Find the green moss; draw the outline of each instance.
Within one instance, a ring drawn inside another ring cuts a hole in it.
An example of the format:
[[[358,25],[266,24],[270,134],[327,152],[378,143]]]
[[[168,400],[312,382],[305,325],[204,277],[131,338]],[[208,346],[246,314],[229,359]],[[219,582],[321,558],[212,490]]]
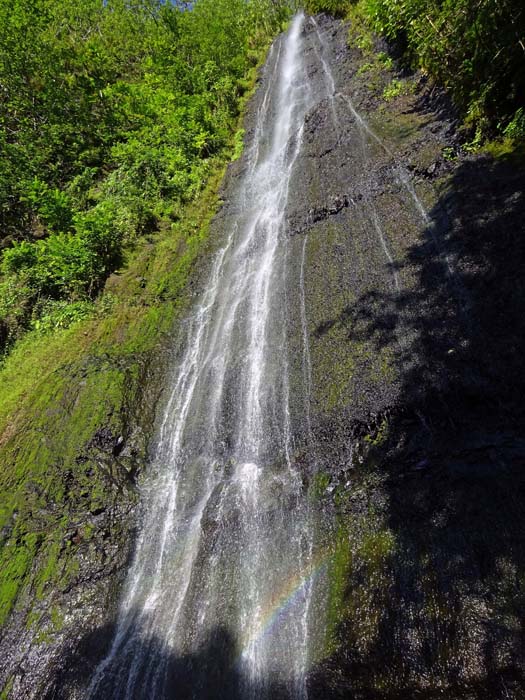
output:
[[[84,525],[82,529],[82,534],[83,538],[85,541],[89,541],[92,537],[93,533],[95,532],[95,528],[92,524],[88,523],[89,524]]]
[[[370,122],[373,129],[381,138],[389,143],[390,147],[395,146],[416,136],[417,136],[422,124],[421,118],[418,114],[412,113],[395,113],[390,111],[376,113],[370,117]]]
[[[23,591],[30,583],[37,600],[54,590],[64,589],[77,573],[76,547],[67,542],[67,534],[77,512],[88,513],[108,506],[107,469],[102,462],[80,459],[99,429],[110,429],[116,435],[124,434],[127,407],[140,392],[144,368],[188,302],[185,286],[208,242],[209,223],[219,202],[216,192],[224,171],[224,164],[219,162],[207,188],[187,210],[185,219],[160,233],[155,245],[147,244],[130,259],[127,269],[109,279],[107,291],[112,303],[105,305],[102,297],[100,313],[76,323],[72,327],[44,335],[36,331],[23,338],[0,368],[0,460],[3,466],[0,476],[0,527],[7,528],[9,535],[0,549],[0,625],[4,621]]]
[[[391,581],[391,565],[396,552],[397,544],[394,532],[387,525],[387,501],[381,497],[382,479],[380,472],[359,461],[355,466],[351,486],[339,486],[334,493],[334,504],[336,511],[336,522],[331,540],[331,553],[327,573],[328,588],[326,633],[322,656],[327,657],[334,654],[341,645],[359,655],[367,652],[379,634],[383,611],[388,604]],[[369,450],[371,443],[385,443],[389,423],[385,420],[368,440],[364,440],[363,451]]]
[[[4,622],[12,607],[17,597],[19,589],[24,582],[30,570],[31,565],[36,552],[34,548],[29,547],[24,543],[18,545],[15,543],[10,542],[3,547],[0,559],[0,625]]]
[[[370,573],[378,571],[382,568],[386,560],[393,554],[395,547],[395,537],[391,530],[386,529],[375,532],[367,533],[363,538],[359,545],[357,552],[357,556],[366,564]]]
[[[35,638],[35,644],[40,645],[48,644],[52,641],[53,637],[51,631],[48,629],[43,629],[38,632]]]
[[[348,238],[343,228],[323,222],[322,232],[316,232],[310,237],[307,252],[307,268],[310,280],[309,322],[314,330],[311,343],[312,375],[313,385],[316,391],[316,399],[324,411],[331,411],[342,407],[353,399],[355,371],[369,351],[364,343],[351,339],[345,313],[355,301],[353,294],[343,279],[345,272],[342,268],[338,251],[348,245]],[[318,264],[318,260],[323,260],[323,265]]]
[[[53,630],[57,632],[61,630],[63,626],[64,622],[64,617],[57,606],[53,606],[51,610],[50,617],[51,624],[53,628]]]
[[[328,568],[328,598],[325,637],[324,654],[328,656],[335,652],[340,643],[338,631],[340,625],[346,614],[348,584],[352,565],[352,553],[349,538],[349,531],[344,523],[340,522],[333,541],[333,550]]]
[[[235,141],[234,152],[231,160],[238,160],[241,156],[243,152],[244,147],[244,143],[245,129],[241,128],[236,131],[235,137]]]
[[[37,625],[40,621],[42,617],[42,613],[33,609],[28,613],[26,618],[25,625],[28,630]]]
[[[316,501],[320,499],[326,492],[326,490],[330,484],[330,476],[327,472],[319,471],[313,477],[311,481],[309,486],[308,495],[311,500]]]
[[[341,644],[352,647],[358,652],[362,652],[373,643],[378,633],[384,604],[388,598],[389,580],[389,563],[395,550],[395,537],[388,528],[374,529],[377,525],[377,517],[371,514],[369,522],[362,522],[357,526],[342,517],[335,536],[334,549],[328,572],[329,589],[327,611],[327,620],[324,653],[327,656],[334,653]]]
[[[0,700],[7,700],[10,696],[14,683],[14,678],[10,677],[6,682],[3,688],[0,692]]]
[[[350,384],[356,364],[356,360],[352,351],[360,348],[353,348],[349,347],[345,354],[335,352],[338,356],[337,361],[332,363],[328,358],[333,354],[327,352],[325,355],[327,362],[330,362],[332,368],[330,381],[326,383],[325,389],[324,404],[328,410],[332,410],[344,404],[348,389],[348,385]]]
[[[59,557],[61,550],[61,542],[53,541],[48,544],[44,565],[39,570],[35,578],[36,592],[37,599],[43,599],[46,587],[49,581],[56,579],[59,565]]]
[[[376,63],[370,62],[366,62],[361,65],[357,72],[357,75],[363,75],[369,73],[371,73],[377,70],[377,66]]]

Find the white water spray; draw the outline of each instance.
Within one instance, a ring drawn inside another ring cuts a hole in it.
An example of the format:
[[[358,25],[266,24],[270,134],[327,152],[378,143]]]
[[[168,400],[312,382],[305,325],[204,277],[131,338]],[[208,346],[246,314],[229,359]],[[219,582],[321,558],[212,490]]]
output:
[[[261,99],[253,141],[247,153],[248,167],[236,199],[236,220],[224,246],[217,254],[204,297],[188,322],[184,356],[171,379],[172,388],[160,429],[155,465],[158,476],[144,487],[145,516],[120,611],[112,647],[94,675],[88,694],[91,699],[135,700],[167,697],[172,686],[180,689],[189,682],[192,697],[266,698],[279,687],[298,700],[306,698],[306,672],[309,660],[309,608],[314,586],[307,578],[313,553],[312,528],[300,478],[293,465],[285,311],[282,301],[286,279],[287,237],[283,230],[290,178],[301,147],[305,114],[312,105],[302,58],[303,15],[296,16],[287,35],[273,46],[267,66],[266,89]],[[309,383],[309,350],[304,346],[305,381]],[[301,322],[306,334],[306,314],[302,297]]]

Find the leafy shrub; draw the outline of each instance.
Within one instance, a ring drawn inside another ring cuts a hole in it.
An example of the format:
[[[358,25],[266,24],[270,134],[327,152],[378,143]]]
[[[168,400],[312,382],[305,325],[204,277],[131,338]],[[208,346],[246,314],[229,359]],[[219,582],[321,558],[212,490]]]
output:
[[[69,318],[100,292],[109,274],[121,264],[126,246],[158,227],[162,219],[177,217],[185,203],[193,199],[206,181],[214,160],[239,147],[234,137],[241,97],[252,84],[255,66],[268,42],[289,16],[292,8],[286,0],[197,0],[191,3],[126,2],[121,0],[65,2],[15,0],[0,4],[0,125],[0,232],[15,242],[1,254],[0,294],[6,294],[4,306],[0,298],[0,348],[20,331],[40,319],[45,326],[57,323],[56,314]],[[56,305],[52,313],[45,310],[48,302]]]
[[[385,88],[383,92],[383,98],[388,101],[392,100],[401,95],[405,94],[409,94],[411,89],[409,85],[406,81],[394,78]]]
[[[108,206],[100,206],[92,210],[76,216],[74,220],[75,233],[57,233],[37,242],[19,241],[3,253],[2,272],[7,275],[17,275],[24,280],[36,297],[49,297],[55,299],[65,296],[79,297],[92,295],[99,290],[102,284],[110,273],[121,261],[121,236],[114,226],[112,213]]]
[[[115,225],[115,219],[114,210],[110,202],[104,202],[85,213],[79,214],[75,217],[74,222],[77,238],[88,253],[92,261],[89,279],[90,290],[100,287],[107,277],[122,261],[122,234]]]
[[[2,262],[2,272],[5,274],[15,274],[20,273],[24,270],[31,268],[37,263],[38,256],[37,251],[37,246],[33,243],[28,242],[23,240],[19,242],[15,242],[12,247],[4,251]]]
[[[307,0],[305,7],[308,12],[312,14],[323,13],[327,13],[337,17],[344,17],[348,9],[349,2],[344,0]]]
[[[511,120],[504,129],[503,132],[506,136],[512,139],[525,139],[525,111],[523,108],[519,108],[516,112]]]
[[[510,124],[525,100],[525,72],[523,68],[524,49],[519,38],[525,36],[525,16],[521,0],[510,0],[504,4],[495,0],[473,3],[469,0],[360,0],[358,8],[366,15],[374,30],[396,44],[406,62],[415,67],[421,67],[449,89],[455,102],[470,122],[484,134],[501,123],[503,129]]]
[[[376,57],[378,62],[382,67],[390,70],[394,68],[394,62],[391,56],[384,52],[379,52]]]
[[[71,204],[66,193],[55,187],[51,187],[45,182],[36,177],[23,185],[23,192],[20,198],[22,202],[28,202],[35,213],[50,232],[66,231],[70,229],[72,221],[72,217]]]
[[[93,312],[94,307],[92,302],[79,300],[74,302],[47,300],[45,303],[35,309],[35,318],[32,324],[32,328],[42,333],[53,331],[59,329],[64,329],[90,316]]]

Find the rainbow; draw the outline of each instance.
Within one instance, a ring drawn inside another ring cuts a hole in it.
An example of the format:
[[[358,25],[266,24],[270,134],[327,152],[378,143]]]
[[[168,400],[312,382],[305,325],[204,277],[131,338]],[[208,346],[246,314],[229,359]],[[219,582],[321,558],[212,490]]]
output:
[[[245,655],[248,649],[254,645],[258,640],[271,633],[303,594],[307,587],[313,584],[318,577],[324,572],[332,556],[332,552],[321,552],[313,558],[305,569],[289,578],[277,593],[272,597],[258,617],[257,623],[241,642],[241,650],[239,658]]]

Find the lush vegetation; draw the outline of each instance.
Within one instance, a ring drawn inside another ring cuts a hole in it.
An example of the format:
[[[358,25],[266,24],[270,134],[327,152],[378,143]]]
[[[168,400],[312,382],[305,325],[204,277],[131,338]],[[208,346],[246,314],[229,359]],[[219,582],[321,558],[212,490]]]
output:
[[[476,127],[479,141],[483,136],[498,132],[515,139],[525,139],[525,6],[521,0],[384,0],[309,0],[307,6],[312,11],[325,11],[340,15],[349,13],[365,18],[374,30],[388,39],[401,54],[405,63],[425,70],[430,76],[448,89],[467,122]]]
[[[9,347],[26,329],[61,327],[86,315],[109,274],[118,267],[139,238],[159,229],[163,222],[177,221],[183,206],[196,197],[223,151],[231,149],[240,99],[250,82],[249,76],[263,48],[288,15],[284,3],[267,0],[198,0],[192,3],[165,3],[160,0],[33,0],[14,0],[0,4],[0,242],[3,249],[0,266],[0,350]]]
[[[314,14],[324,12],[338,17],[342,17],[346,15],[350,4],[348,0],[308,0],[304,3],[306,8],[309,13]]]
[[[152,235],[151,242],[137,247],[129,256],[125,270],[109,278],[104,294],[82,319],[73,302],[62,301],[62,314],[77,315],[73,324],[66,320],[51,332],[30,331],[16,343],[0,368],[0,572],[0,625],[4,624],[14,605],[25,614],[27,622],[50,634],[58,625],[48,615],[50,596],[60,606],[60,593],[73,585],[78,575],[78,558],[96,545],[101,533],[93,514],[110,508],[115,499],[125,507],[135,496],[129,479],[119,465],[106,466],[107,459],[97,446],[96,434],[129,437],[137,424],[133,406],[140,406],[140,438],[132,450],[137,451],[130,464],[142,462],[151,424],[151,410],[141,397],[150,390],[159,361],[158,345],[171,329],[176,318],[186,312],[190,299],[186,285],[198,259],[208,251],[208,226],[218,204],[217,190],[225,165],[215,167],[206,187],[185,207],[182,219]],[[118,544],[120,531],[117,525],[111,537]],[[79,534],[73,543],[70,534],[78,529]],[[55,309],[55,323],[60,316]]]

